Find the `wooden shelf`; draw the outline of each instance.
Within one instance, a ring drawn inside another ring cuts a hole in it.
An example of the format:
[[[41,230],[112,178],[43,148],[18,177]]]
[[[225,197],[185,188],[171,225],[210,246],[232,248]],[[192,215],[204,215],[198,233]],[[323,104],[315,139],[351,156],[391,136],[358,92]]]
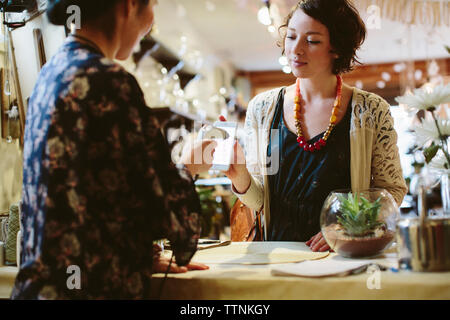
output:
[[[207,124],[212,124],[210,121],[206,120],[202,120],[198,115],[187,113],[172,107],[159,107],[157,108],[152,108],[152,110],[159,114],[164,115],[166,113],[169,117],[171,113],[182,117],[188,120],[200,123]]]

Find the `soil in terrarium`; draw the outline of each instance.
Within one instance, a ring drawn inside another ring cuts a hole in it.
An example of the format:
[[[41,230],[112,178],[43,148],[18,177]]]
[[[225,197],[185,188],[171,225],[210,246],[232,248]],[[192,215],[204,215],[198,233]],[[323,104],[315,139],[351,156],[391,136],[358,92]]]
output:
[[[325,230],[327,241],[332,248],[341,255],[349,257],[367,257],[376,255],[385,249],[394,238],[395,234],[393,231],[387,230],[384,225],[375,229],[373,233],[360,237],[349,236],[345,231],[340,224],[333,224],[326,227]]]

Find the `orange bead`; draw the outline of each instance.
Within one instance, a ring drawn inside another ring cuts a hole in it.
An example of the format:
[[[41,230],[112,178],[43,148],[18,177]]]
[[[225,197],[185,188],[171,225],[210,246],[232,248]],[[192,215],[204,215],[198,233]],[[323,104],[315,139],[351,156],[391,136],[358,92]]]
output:
[[[337,120],[337,117],[334,115],[332,115],[330,119],[330,123],[335,124]]]
[[[324,146],[336,124],[339,112],[340,112],[342,89],[342,78],[337,74],[337,81],[336,96],[335,100],[333,104],[332,114],[330,118],[330,122],[325,133],[324,134],[322,139],[321,139],[313,145],[306,144],[302,135],[301,124],[300,117],[301,119],[301,104],[300,79],[297,79],[296,84],[294,102],[295,103],[294,112],[295,124],[297,131],[299,146],[304,148],[304,150],[309,151],[320,150]],[[304,143],[300,144],[300,139]]]

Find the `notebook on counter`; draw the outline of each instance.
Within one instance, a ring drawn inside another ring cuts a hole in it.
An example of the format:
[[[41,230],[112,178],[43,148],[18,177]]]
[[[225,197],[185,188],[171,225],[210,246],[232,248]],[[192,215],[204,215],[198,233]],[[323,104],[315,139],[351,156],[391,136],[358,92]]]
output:
[[[354,259],[346,258],[334,253],[325,259],[315,260],[307,260],[302,262],[296,263],[279,265],[271,268],[271,274],[281,276],[321,277],[334,276],[343,276],[363,272],[370,266],[375,265],[381,270],[391,269],[396,270],[398,267],[397,257],[395,253],[388,253],[374,258],[366,259]]]

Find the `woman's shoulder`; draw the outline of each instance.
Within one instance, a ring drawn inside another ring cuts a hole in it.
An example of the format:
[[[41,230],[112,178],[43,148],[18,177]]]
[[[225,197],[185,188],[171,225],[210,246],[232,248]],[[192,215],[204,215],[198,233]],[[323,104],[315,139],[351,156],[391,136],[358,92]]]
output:
[[[364,111],[383,110],[389,109],[390,107],[389,103],[382,97],[374,93],[367,91],[354,87],[353,90],[353,95],[352,99],[353,99],[352,105],[354,106],[354,109],[360,109],[360,111]]]
[[[357,88],[353,88],[352,109],[352,128],[359,128],[363,127],[368,128],[378,128],[380,124],[386,121],[392,121],[390,114],[390,105],[384,98],[374,93],[362,90]]]
[[[74,61],[68,69],[63,74],[61,83],[65,83],[69,89],[77,88],[80,83],[85,83],[89,90],[89,96],[96,95],[113,96],[136,95],[141,91],[137,81],[134,76],[130,73],[122,66],[116,62],[107,58],[97,55],[90,55],[88,58],[81,61]]]
[[[284,88],[285,87],[280,87],[272,89],[271,89],[258,94],[253,98],[249,101],[248,109],[252,111],[253,112],[264,112],[269,107],[279,94],[280,90]]]
[[[112,60],[105,57],[93,57],[90,59],[88,59],[78,66],[78,74],[82,74],[91,78],[98,78],[103,80],[107,84],[112,80],[116,80],[118,79],[122,81],[128,82],[132,81],[133,83],[135,80],[134,76],[126,70],[123,66]]]

